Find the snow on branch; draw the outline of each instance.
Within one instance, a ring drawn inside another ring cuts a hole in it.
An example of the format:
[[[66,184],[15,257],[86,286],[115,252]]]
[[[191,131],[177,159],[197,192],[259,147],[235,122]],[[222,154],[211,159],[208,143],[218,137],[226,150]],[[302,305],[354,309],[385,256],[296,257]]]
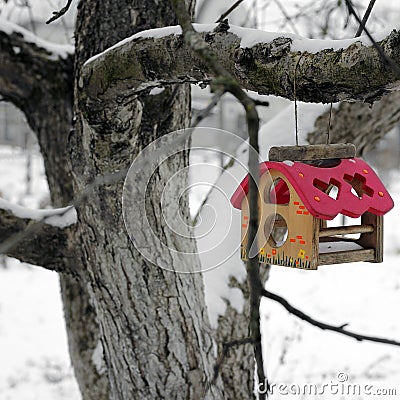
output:
[[[7,101],[11,102],[24,112],[31,127],[35,131],[35,127],[41,122],[36,119],[44,118],[42,113],[36,111],[40,110],[49,115],[49,110],[60,108],[67,112],[71,107],[72,90],[73,50],[72,46],[53,44],[39,38],[30,32],[0,17],[0,95]],[[51,107],[48,105],[51,100]]]
[[[0,199],[0,254],[2,254],[19,259],[20,261],[44,267],[44,268],[60,272],[69,272],[66,267],[68,264],[67,260],[71,257],[68,251],[68,228],[76,222],[76,213],[73,207],[55,210],[31,210],[15,205],[4,200]]]
[[[0,199],[0,254],[4,254],[35,265],[60,272],[75,273],[69,266],[69,260],[73,260],[77,256],[69,251],[75,245],[72,234],[73,227],[77,222],[77,216],[76,209],[87,200],[93,190],[104,184],[110,184],[120,181],[126,177],[127,168],[99,176],[91,183],[77,196],[73,200],[72,204],[63,208],[48,210],[30,210]]]
[[[39,49],[44,50],[49,60],[56,60],[60,58],[66,59],[74,53],[74,46],[70,45],[65,45],[53,43],[47,41],[37,36],[31,32],[14,23],[11,22],[0,16],[0,34],[4,34],[8,36],[12,36],[19,37],[21,41],[34,45]],[[14,52],[18,55],[19,49],[16,42],[16,46],[14,48]]]
[[[342,40],[329,40],[307,39],[293,34],[268,32],[231,26],[226,29],[219,29],[216,24],[206,25],[198,24],[194,26],[218,56],[225,69],[229,71],[244,88],[263,94],[271,94],[293,99],[293,84],[295,67],[298,62],[296,81],[296,93],[299,100],[310,102],[335,102],[346,99],[361,100],[372,102],[398,87],[399,83],[392,70],[385,65],[374,47],[366,36]],[[180,79],[200,82],[209,80],[214,74],[206,64],[184,45],[180,27],[167,27],[142,32],[122,41],[111,48],[87,61],[83,71],[83,84],[91,101],[100,101],[96,98],[107,96],[107,92],[116,94],[133,89],[138,93],[161,84],[175,83]],[[400,32],[387,30],[373,36],[386,54],[396,63],[400,65]]]
[[[15,216],[19,218],[25,219],[29,219],[35,221],[40,221],[42,220],[48,225],[61,228],[65,228],[74,224],[77,222],[77,216],[75,208],[71,206],[57,209],[40,209],[38,210],[26,208],[13,203],[11,203],[3,199],[0,199],[0,210],[6,210],[10,212]]]

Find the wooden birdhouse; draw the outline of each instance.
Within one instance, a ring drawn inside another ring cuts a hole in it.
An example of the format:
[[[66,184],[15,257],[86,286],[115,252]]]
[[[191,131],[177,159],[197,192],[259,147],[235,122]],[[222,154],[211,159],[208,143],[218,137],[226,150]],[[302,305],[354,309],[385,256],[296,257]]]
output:
[[[280,147],[271,148],[269,156],[271,161],[260,163],[259,202],[259,229],[257,237],[260,263],[279,265],[311,270],[316,270],[319,265],[344,263],[360,261],[383,262],[383,215],[393,207],[393,200],[378,177],[370,166],[361,159],[355,157],[355,148],[352,144],[306,146]],[[234,207],[241,209],[242,242],[241,253],[242,259],[247,259],[247,230],[249,218],[249,208],[247,199],[248,187],[248,177],[246,177],[232,196],[231,201]],[[327,222],[341,214],[353,223],[345,226],[340,224],[328,227]]]

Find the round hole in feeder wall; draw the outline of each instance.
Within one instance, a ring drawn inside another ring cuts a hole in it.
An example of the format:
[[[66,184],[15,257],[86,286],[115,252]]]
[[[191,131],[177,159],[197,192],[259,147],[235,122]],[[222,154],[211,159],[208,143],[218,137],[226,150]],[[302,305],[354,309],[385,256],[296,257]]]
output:
[[[288,237],[288,229],[286,221],[283,216],[279,214],[275,214],[270,216],[265,222],[264,229],[264,233],[268,243],[272,247],[276,247],[276,248],[280,247],[284,245]]]
[[[278,178],[273,181],[271,185],[266,185],[264,191],[264,203],[283,205],[288,205],[290,201],[290,193],[289,188],[286,182],[282,178]]]

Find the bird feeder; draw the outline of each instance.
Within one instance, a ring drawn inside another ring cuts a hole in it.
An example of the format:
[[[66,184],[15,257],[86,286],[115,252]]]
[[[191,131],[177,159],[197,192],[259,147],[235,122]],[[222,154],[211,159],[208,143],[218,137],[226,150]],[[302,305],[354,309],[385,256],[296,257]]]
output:
[[[316,270],[319,265],[344,263],[360,261],[383,262],[383,217],[393,206],[393,200],[372,168],[363,160],[355,157],[355,146],[350,144],[328,145],[272,147],[269,154],[270,161],[260,163],[259,202],[259,228],[257,239],[260,263],[278,265],[310,270]],[[247,231],[249,219],[248,190],[248,175],[241,183],[231,198],[234,207],[241,210],[241,258],[247,260]],[[353,223],[349,225],[328,226],[327,222],[341,214],[347,216]]]

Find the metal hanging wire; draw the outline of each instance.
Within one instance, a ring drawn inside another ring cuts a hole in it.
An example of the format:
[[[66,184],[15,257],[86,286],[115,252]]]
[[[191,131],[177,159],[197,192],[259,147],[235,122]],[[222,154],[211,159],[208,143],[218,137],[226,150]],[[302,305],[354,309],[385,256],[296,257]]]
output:
[[[294,104],[295,124],[295,134],[296,146],[300,145],[299,144],[298,135],[298,114],[297,103],[296,86],[297,68],[302,57],[303,57],[302,53],[297,60],[295,65],[294,74],[293,88]]]
[[[328,122],[327,133],[327,137],[326,144],[329,144],[330,142],[330,132],[331,124],[332,114],[333,104],[331,101],[330,106],[330,108]]]
[[[363,17],[362,21],[359,21],[359,27],[355,36],[355,38],[359,37],[363,31],[364,30],[368,33],[366,30],[365,26],[368,19],[371,13],[373,7],[376,1],[377,0],[370,0],[369,4],[365,13]],[[331,101],[330,106],[330,108],[328,121],[327,132],[327,139],[326,144],[330,144],[330,134],[332,115],[333,104]],[[350,12],[353,13],[357,20],[357,16],[349,0],[345,0]]]

